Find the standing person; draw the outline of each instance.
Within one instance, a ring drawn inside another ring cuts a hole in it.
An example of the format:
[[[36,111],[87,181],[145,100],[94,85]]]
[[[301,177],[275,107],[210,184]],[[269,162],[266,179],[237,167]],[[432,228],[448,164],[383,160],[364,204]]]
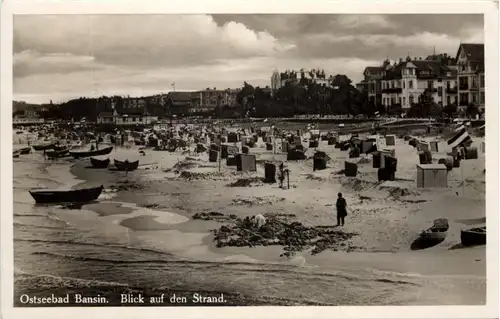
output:
[[[347,203],[345,199],[345,198],[342,197],[342,193],[338,193],[338,198],[336,203],[337,215],[337,226],[344,226],[345,218],[347,215]]]
[[[279,167],[280,173],[279,177],[280,181],[280,188],[283,188],[283,184],[285,176],[284,168],[284,164],[282,162]]]

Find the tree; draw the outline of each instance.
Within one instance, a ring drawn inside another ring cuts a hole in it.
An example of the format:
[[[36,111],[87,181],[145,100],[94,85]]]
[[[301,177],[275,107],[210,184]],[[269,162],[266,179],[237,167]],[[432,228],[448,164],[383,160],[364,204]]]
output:
[[[421,95],[418,103],[413,104],[410,108],[407,114],[408,117],[437,117],[441,116],[442,110],[439,106],[434,100],[431,92],[426,89]]]
[[[449,117],[452,117],[457,111],[457,107],[456,103],[452,103],[454,104],[449,104],[444,107],[442,111],[443,111],[443,113]]]

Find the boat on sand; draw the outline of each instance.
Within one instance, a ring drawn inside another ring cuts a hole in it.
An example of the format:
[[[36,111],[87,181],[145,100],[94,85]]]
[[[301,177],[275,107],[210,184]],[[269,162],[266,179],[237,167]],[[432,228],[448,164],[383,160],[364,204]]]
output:
[[[110,162],[110,160],[109,158],[105,159],[100,159],[93,157],[91,157],[90,160],[91,163],[93,168],[107,168]]]
[[[102,184],[101,186],[92,188],[79,189],[73,190],[49,190],[45,189],[35,190],[30,190],[29,192],[36,202],[37,203],[61,203],[68,202],[72,203],[77,202],[88,202],[96,200],[100,195],[104,188]]]
[[[56,145],[53,143],[48,143],[50,144],[33,145],[33,149],[37,151],[42,151],[50,149],[54,149],[52,148]]]
[[[129,162],[128,160],[123,161],[119,161],[115,159],[114,162],[116,169],[120,171],[133,171],[137,169],[139,164],[139,160],[133,162]]]
[[[69,152],[71,156],[72,156],[76,159],[81,158],[90,157],[102,155],[105,155],[110,154],[113,148],[112,146],[101,149],[89,151],[71,151]]]
[[[476,228],[472,228],[467,230],[461,230],[461,241],[462,245],[467,246],[485,245],[486,243],[486,226],[482,227]]]
[[[435,246],[444,241],[447,235],[447,232],[449,228],[448,220],[444,218],[434,220],[434,225],[420,233],[418,238],[412,243],[411,248],[412,250],[416,250],[428,248]]]

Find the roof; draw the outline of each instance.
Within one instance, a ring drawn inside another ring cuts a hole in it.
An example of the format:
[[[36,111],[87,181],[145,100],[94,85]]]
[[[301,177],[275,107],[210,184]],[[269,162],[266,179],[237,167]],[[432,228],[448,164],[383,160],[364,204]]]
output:
[[[417,164],[417,168],[426,169],[441,169],[445,170],[447,169],[445,164]]]
[[[461,49],[465,51],[468,60],[471,61],[477,61],[475,62],[483,61],[484,63],[484,44],[474,43],[462,43],[459,47],[456,57],[457,59]]]
[[[365,68],[364,73],[376,74],[381,72],[381,67],[379,67],[369,66]]]

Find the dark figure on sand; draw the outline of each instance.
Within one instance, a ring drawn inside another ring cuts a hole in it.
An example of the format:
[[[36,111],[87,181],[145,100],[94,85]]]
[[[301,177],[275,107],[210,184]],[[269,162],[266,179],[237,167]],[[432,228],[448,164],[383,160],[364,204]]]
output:
[[[283,184],[285,177],[284,165],[282,162],[279,167],[280,172],[279,176],[280,184],[280,188],[283,188]]]
[[[338,198],[336,203],[337,215],[337,226],[343,226],[345,221],[345,217],[347,216],[347,204],[345,198],[343,198],[341,193],[338,193]]]

